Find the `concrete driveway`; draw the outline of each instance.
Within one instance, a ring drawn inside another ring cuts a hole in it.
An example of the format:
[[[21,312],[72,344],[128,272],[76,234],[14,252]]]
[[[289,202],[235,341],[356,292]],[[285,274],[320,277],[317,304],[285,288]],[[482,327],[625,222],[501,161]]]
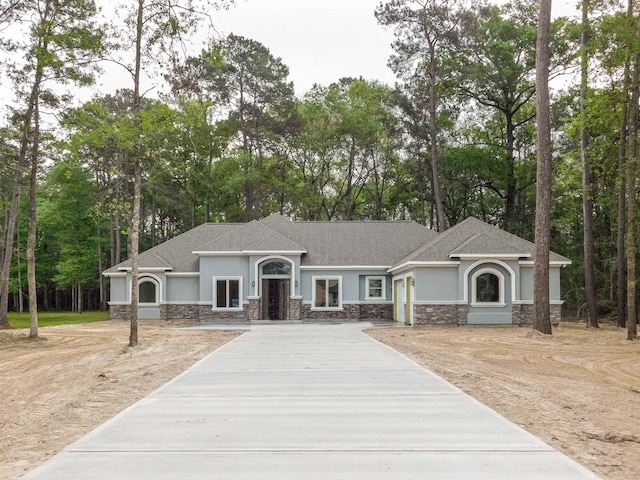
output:
[[[73,444],[22,479],[70,480],[87,479],[141,480],[190,479],[297,479],[403,479],[581,480],[599,477],[402,355],[361,333],[362,322],[335,325],[293,324],[251,326],[248,332],[206,357],[188,371]]]

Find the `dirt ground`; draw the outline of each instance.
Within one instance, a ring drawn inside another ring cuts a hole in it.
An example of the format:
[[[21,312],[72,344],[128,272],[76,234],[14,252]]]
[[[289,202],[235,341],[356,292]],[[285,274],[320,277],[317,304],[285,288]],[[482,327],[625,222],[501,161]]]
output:
[[[40,339],[28,340],[28,330],[0,330],[0,465],[0,479],[17,479],[128,406],[150,393],[182,372],[202,358],[239,334],[237,332],[178,330],[172,328],[186,323],[145,321],[139,323],[139,345],[133,349],[128,348],[129,323],[111,321],[85,324],[40,328]]]
[[[563,323],[551,337],[536,335],[528,328],[458,327],[392,328],[369,330],[369,334],[404,353],[418,363],[433,371],[606,479],[621,480],[640,478],[640,342],[627,342],[625,331],[606,325],[600,330],[586,329],[584,325]],[[236,336],[237,332],[174,330],[175,323],[144,321],[140,327],[140,346],[128,350],[128,323],[112,321],[88,324],[41,328],[40,340],[30,341],[25,330],[0,331],[0,437],[0,478],[9,480],[18,478],[117,413],[165,383],[204,356]]]
[[[586,329],[584,324],[562,323],[550,337],[535,333],[529,328],[451,327],[396,328],[368,331],[371,336],[393,347],[418,363],[446,379],[501,414],[604,478],[610,480],[640,479],[640,341],[627,342],[625,330],[606,325],[599,329]]]

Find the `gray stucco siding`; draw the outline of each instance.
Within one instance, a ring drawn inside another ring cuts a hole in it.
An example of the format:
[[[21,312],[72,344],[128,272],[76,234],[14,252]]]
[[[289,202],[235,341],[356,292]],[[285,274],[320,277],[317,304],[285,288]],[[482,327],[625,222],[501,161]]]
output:
[[[452,302],[462,299],[458,283],[458,268],[436,267],[423,267],[421,268],[416,268],[413,273],[415,281],[415,285],[414,292],[416,301],[438,302],[436,301]]]
[[[172,276],[167,278],[166,285],[166,302],[191,302],[196,303],[200,300],[198,296],[199,290],[199,277],[195,276],[184,277],[178,276],[176,277]]]
[[[249,295],[250,284],[249,277],[249,260],[248,256],[239,256],[203,256],[200,260],[200,281],[199,296],[200,302],[209,303],[213,303],[213,277],[242,278],[242,298],[244,303]]]
[[[118,276],[118,277],[110,276],[110,302],[124,302],[128,301],[128,296],[126,293],[127,278],[123,276],[122,277]]]
[[[534,271],[533,265],[532,267],[526,265],[520,267],[520,300],[533,300]]]
[[[520,300],[527,301],[533,301],[534,283],[534,269],[533,265],[523,265],[520,269]],[[561,296],[560,279],[562,267],[550,267],[549,273],[550,277],[549,294],[550,292],[550,300],[561,300]]]

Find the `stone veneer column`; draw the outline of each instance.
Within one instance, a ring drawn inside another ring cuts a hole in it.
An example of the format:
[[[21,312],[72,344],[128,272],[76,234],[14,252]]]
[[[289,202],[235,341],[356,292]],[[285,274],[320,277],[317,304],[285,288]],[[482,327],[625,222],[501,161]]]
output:
[[[262,303],[261,298],[249,298],[249,304],[247,308],[247,316],[250,321],[257,320],[261,320],[261,305]]]
[[[302,298],[289,298],[289,320],[302,320]]]

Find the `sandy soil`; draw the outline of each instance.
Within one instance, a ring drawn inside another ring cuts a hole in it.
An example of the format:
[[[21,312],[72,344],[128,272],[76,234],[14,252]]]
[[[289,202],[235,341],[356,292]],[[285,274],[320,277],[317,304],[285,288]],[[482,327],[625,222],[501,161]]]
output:
[[[185,323],[140,321],[139,332],[139,346],[133,349],[127,348],[129,327],[127,322],[112,321],[86,324],[40,328],[40,339],[28,340],[28,330],[0,330],[0,479],[17,479],[128,406],[150,393],[220,346],[240,334],[235,332],[180,330],[171,328]]]
[[[586,329],[584,324],[563,323],[549,336],[535,334],[530,328],[455,327],[393,328],[368,331],[370,335],[400,351],[418,363],[439,375],[604,478],[611,480],[640,479],[640,341],[626,341],[626,331],[605,324],[599,329]]]
[[[640,342],[627,342],[625,331],[606,326],[599,330],[588,330],[583,325],[564,323],[549,337],[534,334],[529,328],[442,327],[374,329],[367,333],[401,351],[420,364],[440,375],[513,421],[605,478],[611,480],[626,480],[640,477]],[[154,390],[221,345],[235,337],[236,332],[179,330],[170,329],[177,324],[164,322],[140,322],[140,346],[128,350],[128,323],[112,321],[80,325],[42,328],[40,340],[30,341],[25,330],[0,331],[0,396],[3,406],[0,410],[0,479],[16,479],[117,413]]]

